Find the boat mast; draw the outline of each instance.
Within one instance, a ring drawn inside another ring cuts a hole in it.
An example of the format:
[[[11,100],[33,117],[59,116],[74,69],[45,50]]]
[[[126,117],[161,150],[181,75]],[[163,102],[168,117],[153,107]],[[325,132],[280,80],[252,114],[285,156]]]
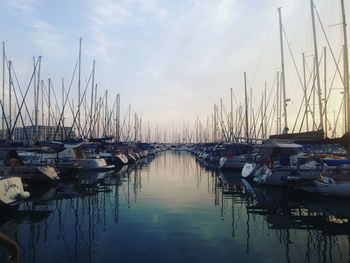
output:
[[[42,137],[39,139],[43,140],[46,138],[42,135],[44,135],[43,133],[45,129],[44,128],[44,116],[45,118],[44,113],[44,80],[41,80],[41,116],[42,114],[41,118],[42,132],[40,137]]]
[[[2,45],[3,57],[2,80],[2,103],[3,105],[2,110],[4,111],[5,109],[5,55],[5,42],[3,42]],[[5,121],[5,113],[6,112],[2,112],[2,138],[5,138],[5,134],[4,130],[5,126],[4,127]]]
[[[91,126],[93,122],[93,117],[94,101],[94,89],[95,83],[94,85],[95,69],[95,59],[93,62],[92,83],[91,88],[91,98],[90,113],[90,117],[89,134],[90,138],[92,138],[92,128]]]
[[[216,126],[217,128],[216,121],[216,104],[214,104],[214,108],[213,119],[213,142],[216,142],[217,140],[217,131]],[[197,139],[196,142],[197,143],[198,143]]]
[[[49,77],[48,82],[48,119],[47,124],[48,128],[47,130],[48,132],[46,136],[47,138],[45,139],[49,140],[52,140],[52,135],[51,137],[52,131],[50,125],[51,125],[50,121],[51,115],[51,80]]]
[[[78,137],[81,138],[81,114],[80,110],[81,94],[81,48],[82,38],[80,38],[79,41],[79,51],[78,68]]]
[[[9,69],[8,67],[9,73],[9,126],[12,131],[12,78],[11,71],[12,65],[12,61],[9,61]],[[10,138],[9,138],[10,140],[12,139]]]
[[[233,91],[231,87],[230,92],[230,106],[231,110],[230,115],[230,141],[233,142],[234,135],[233,128]]]
[[[343,35],[343,39],[344,43],[343,44],[344,72],[344,89],[345,101],[344,99],[345,105],[345,122],[346,120],[345,126],[345,130],[346,132],[350,132],[350,101],[349,80],[349,70],[348,51],[347,38],[347,34],[346,25],[347,27],[346,20],[345,11],[344,0],[341,0],[342,19]],[[349,135],[349,139],[350,141],[350,137]]]
[[[276,103],[276,113],[277,117],[276,120],[276,134],[280,134],[281,130],[280,127],[280,93],[280,78],[279,71],[277,71],[276,74],[277,82],[276,80],[277,85]]]
[[[137,122],[138,118],[137,117],[137,113],[134,113],[134,142],[138,141],[137,140],[137,134],[138,136],[137,131],[138,127],[137,126]]]
[[[105,93],[105,106],[104,117],[105,121],[104,122],[105,128],[103,132],[105,136],[108,136],[108,129],[107,124],[108,122],[107,118],[108,120],[108,100],[107,102],[108,94],[108,90],[106,90]]]
[[[65,133],[65,124],[64,119],[65,105],[64,100],[65,102],[64,93],[64,79],[62,76],[62,134],[61,138],[62,140],[67,139],[64,135]]]
[[[39,56],[38,59],[38,68],[37,79],[35,83],[34,81],[34,96],[35,98],[34,103],[35,107],[34,111],[35,113],[34,120],[35,118],[34,126],[35,124],[34,135],[34,140],[35,142],[38,141],[38,110],[39,112],[38,107],[39,97],[40,79],[41,60],[41,56]],[[34,64],[35,66],[35,63]]]
[[[265,130],[265,138],[267,138],[267,130],[268,126],[267,111],[267,105],[268,107],[267,102],[267,84],[265,81],[264,97],[264,114]]]
[[[308,112],[308,105],[307,88],[306,74],[305,59],[305,55],[306,54],[302,53],[303,65],[303,73],[304,89],[304,94],[305,106],[305,110],[306,124],[307,132],[309,131],[309,127]]]
[[[246,134],[247,141],[249,137],[249,129],[248,124],[249,126],[248,113],[248,100],[247,93],[246,76],[246,72],[244,72],[244,79],[245,95],[245,118]]]
[[[285,81],[285,76],[284,59],[283,40],[283,33],[282,22],[281,11],[281,7],[278,8],[279,18],[279,24],[280,38],[281,58],[281,65],[282,73],[281,71],[282,79],[282,86],[283,98],[283,102],[284,126],[283,133],[287,133],[288,131],[287,112],[286,106],[287,106],[286,92]]]
[[[322,101],[321,92],[320,77],[318,63],[318,56],[317,43],[316,32],[314,14],[314,5],[313,0],[310,0],[311,10],[312,24],[313,30],[314,50],[315,61],[316,65],[316,74],[317,88],[317,92],[319,108],[320,125],[319,129],[324,130],[323,120],[322,109]]]
[[[324,116],[325,124],[324,122],[325,132],[325,138],[327,138],[327,131],[328,127],[327,122],[327,71],[326,56],[326,52],[327,48],[325,46],[324,49]]]
[[[119,142],[120,140],[120,95],[118,92],[117,96],[116,101],[117,99],[116,114],[116,142]]]

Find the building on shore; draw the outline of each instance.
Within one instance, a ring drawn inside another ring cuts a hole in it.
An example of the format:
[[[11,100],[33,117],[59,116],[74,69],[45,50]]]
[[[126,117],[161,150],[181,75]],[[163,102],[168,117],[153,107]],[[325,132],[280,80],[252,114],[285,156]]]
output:
[[[44,141],[61,140],[76,139],[76,135],[74,129],[71,129],[71,127],[65,127],[49,126],[37,125],[37,131],[35,126],[30,126],[18,127],[14,129],[12,137],[13,141],[18,142],[29,142],[29,143],[37,141]],[[0,130],[0,138],[7,138],[7,130]]]

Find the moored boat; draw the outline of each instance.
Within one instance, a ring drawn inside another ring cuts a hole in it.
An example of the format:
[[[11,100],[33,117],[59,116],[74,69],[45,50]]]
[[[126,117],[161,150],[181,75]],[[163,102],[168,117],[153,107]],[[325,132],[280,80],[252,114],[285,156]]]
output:
[[[300,153],[302,146],[297,144],[291,143],[270,142],[259,147],[259,154],[255,156],[252,160],[246,163],[241,172],[242,177],[247,178],[252,178],[255,183],[263,185],[273,185],[278,186],[293,185],[302,183],[311,182],[316,178],[323,169],[323,164],[316,159],[309,157],[305,158],[305,156]]]
[[[26,191],[24,191],[23,185],[20,177],[6,176],[0,176],[0,206],[5,207],[15,206],[17,205],[24,200],[28,199],[30,197],[30,193]]]

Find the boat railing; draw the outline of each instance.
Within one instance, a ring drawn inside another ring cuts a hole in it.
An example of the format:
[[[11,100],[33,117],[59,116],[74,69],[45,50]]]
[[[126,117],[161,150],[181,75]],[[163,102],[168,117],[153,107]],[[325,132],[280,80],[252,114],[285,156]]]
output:
[[[17,243],[12,239],[7,236],[7,235],[0,233],[0,241],[1,245],[5,247],[8,251],[9,252],[8,263],[18,263],[19,261],[19,247]]]

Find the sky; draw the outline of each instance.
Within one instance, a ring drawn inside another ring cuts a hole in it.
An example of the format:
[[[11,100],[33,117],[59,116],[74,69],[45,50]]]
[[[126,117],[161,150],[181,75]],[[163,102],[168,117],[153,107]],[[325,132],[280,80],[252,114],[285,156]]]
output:
[[[234,108],[244,103],[244,86],[243,73],[247,72],[248,88],[253,107],[258,108],[265,85],[268,95],[272,89],[277,70],[281,71],[278,15],[277,8],[282,7],[283,26],[287,37],[284,41],[287,97],[291,99],[287,106],[289,126],[293,126],[302,99],[302,90],[294,64],[292,54],[300,74],[302,74],[302,53],[305,53],[308,68],[312,68],[313,45],[310,6],[309,0],[182,0],[64,0],[60,1],[38,0],[0,0],[1,17],[0,22],[1,41],[5,41],[7,58],[11,60],[22,87],[27,85],[32,72],[33,57],[42,56],[41,77],[45,80],[50,79],[59,98],[62,77],[67,86],[72,76],[78,56],[79,41],[82,37],[82,82],[84,86],[92,70],[92,63],[96,59],[96,70],[95,81],[98,85],[98,92],[101,97],[107,89],[109,104],[113,105],[117,93],[121,94],[122,116],[130,104],[133,111],[142,116],[144,123],[149,121],[152,125],[169,126],[185,122],[193,122],[198,117],[204,120],[213,113],[213,104],[219,104],[222,97],[225,109],[230,109],[230,88],[234,91]],[[342,41],[340,0],[314,0],[316,6],[336,58],[340,57]],[[341,97],[339,85],[335,79],[335,87],[328,109],[330,115],[335,116],[339,110]],[[331,56],[328,50],[327,82],[330,87],[335,69]],[[323,46],[328,45],[317,21],[318,47],[321,55]],[[77,101],[77,81],[75,77],[70,98]],[[349,14],[350,0],[344,1]]]

